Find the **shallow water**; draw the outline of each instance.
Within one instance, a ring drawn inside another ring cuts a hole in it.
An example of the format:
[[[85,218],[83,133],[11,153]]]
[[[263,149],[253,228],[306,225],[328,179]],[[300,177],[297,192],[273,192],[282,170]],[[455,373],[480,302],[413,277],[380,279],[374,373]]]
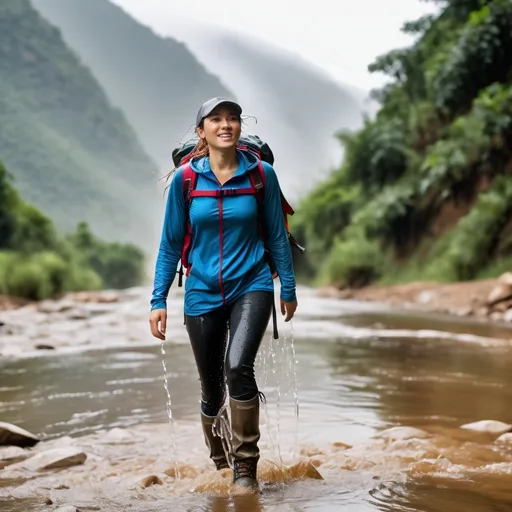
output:
[[[75,444],[89,454],[86,465],[29,479],[6,468],[0,475],[0,511],[49,511],[43,500],[49,495],[55,504],[73,504],[84,510],[99,507],[103,511],[320,511],[452,511],[479,512],[512,510],[512,447],[495,442],[498,435],[479,434],[459,428],[463,424],[487,418],[512,423],[512,345],[495,337],[507,331],[479,327],[473,331],[469,323],[440,321],[421,316],[413,320],[369,310],[367,306],[348,303],[343,315],[329,302],[317,301],[294,325],[300,419],[295,416],[294,377],[288,330],[281,326],[282,339],[275,343],[266,337],[258,359],[257,376],[268,403],[262,406],[260,478],[263,486],[261,496],[233,496],[228,474],[215,473],[206,457],[198,419],[199,384],[189,345],[166,343],[166,359],[175,425],[171,431],[167,417],[160,346],[118,348],[0,363],[0,418],[41,435],[52,446]],[[133,435],[132,443],[105,443],[106,431],[119,426]],[[426,430],[428,437],[399,434],[390,440],[382,432],[398,425]],[[163,483],[142,490],[136,483],[152,473],[162,476]],[[495,336],[493,344],[486,338],[466,338],[467,334]],[[316,467],[323,480],[317,480],[305,461]],[[171,477],[177,465],[181,478]],[[446,333],[434,336],[433,327]],[[413,334],[428,329],[429,336]]]

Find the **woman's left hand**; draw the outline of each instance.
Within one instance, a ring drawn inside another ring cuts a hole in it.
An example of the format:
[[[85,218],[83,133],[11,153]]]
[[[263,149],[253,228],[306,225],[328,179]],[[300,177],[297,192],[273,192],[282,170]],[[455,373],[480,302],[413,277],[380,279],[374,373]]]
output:
[[[297,300],[295,300],[291,302],[285,302],[281,297],[281,312],[283,316],[286,315],[285,319],[285,323],[286,322],[290,321],[293,317],[297,308],[298,304]]]

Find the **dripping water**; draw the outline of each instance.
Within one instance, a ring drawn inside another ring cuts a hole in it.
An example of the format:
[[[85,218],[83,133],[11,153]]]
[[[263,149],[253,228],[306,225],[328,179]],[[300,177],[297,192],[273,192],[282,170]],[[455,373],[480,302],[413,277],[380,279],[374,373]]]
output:
[[[166,405],[167,413],[171,430],[171,436],[173,449],[175,469],[175,474],[178,481],[180,477],[178,467],[177,454],[176,441],[174,419],[172,412],[172,406],[171,395],[168,382],[168,375],[165,358],[166,354],[165,347],[165,341],[162,341],[161,348],[162,359],[162,363],[164,375],[164,386],[167,397]]]

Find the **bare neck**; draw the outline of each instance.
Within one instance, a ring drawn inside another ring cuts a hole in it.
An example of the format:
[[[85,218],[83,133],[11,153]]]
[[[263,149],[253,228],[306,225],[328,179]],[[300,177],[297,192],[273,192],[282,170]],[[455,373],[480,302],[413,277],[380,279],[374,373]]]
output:
[[[210,150],[209,157],[210,167],[214,173],[227,174],[234,172],[238,167],[238,161],[235,147],[228,150],[220,150],[211,148]]]

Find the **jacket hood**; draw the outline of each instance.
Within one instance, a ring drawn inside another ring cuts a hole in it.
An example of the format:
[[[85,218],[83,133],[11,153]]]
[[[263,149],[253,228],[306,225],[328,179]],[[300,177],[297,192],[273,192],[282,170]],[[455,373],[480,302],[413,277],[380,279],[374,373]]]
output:
[[[235,176],[241,175],[252,169],[258,165],[258,158],[253,154],[247,151],[242,151],[237,149],[237,153],[239,164],[238,168],[234,175]],[[199,158],[195,158],[191,160],[190,165],[193,171],[203,174],[210,172],[212,173],[208,156],[204,156]]]

